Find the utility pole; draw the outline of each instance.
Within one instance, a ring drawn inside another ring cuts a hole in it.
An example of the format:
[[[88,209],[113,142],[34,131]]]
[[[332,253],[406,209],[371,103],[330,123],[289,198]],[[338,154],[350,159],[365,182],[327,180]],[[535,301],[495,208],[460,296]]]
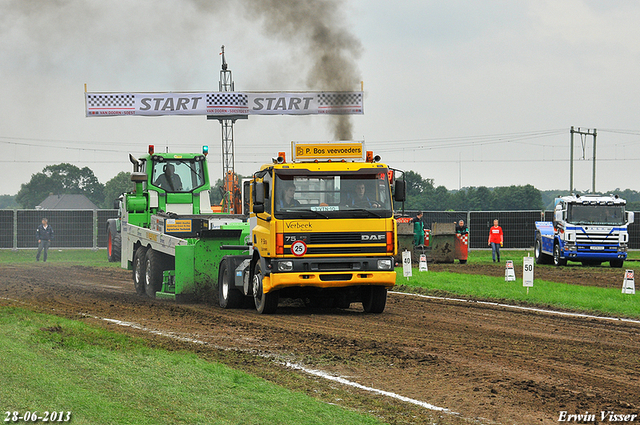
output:
[[[595,193],[596,169],[596,145],[597,129],[589,130],[591,129],[584,130],[584,131],[579,128],[576,130],[572,125],[570,132],[571,136],[570,151],[570,191],[573,192],[575,188],[574,187],[573,171],[574,169],[573,163],[574,159],[574,133],[583,136],[593,136],[593,155],[592,162],[593,160],[592,169],[592,193]]]

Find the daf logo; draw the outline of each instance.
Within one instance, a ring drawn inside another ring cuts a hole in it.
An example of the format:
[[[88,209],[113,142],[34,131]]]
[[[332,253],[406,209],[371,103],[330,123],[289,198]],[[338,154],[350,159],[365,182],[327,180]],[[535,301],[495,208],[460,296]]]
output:
[[[382,241],[386,240],[386,235],[384,234],[362,234],[361,236],[361,240],[364,241]]]

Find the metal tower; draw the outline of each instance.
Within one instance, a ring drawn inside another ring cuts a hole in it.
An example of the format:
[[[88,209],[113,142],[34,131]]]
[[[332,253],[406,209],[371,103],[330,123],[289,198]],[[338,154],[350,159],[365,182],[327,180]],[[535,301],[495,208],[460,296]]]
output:
[[[223,197],[223,212],[235,214],[241,213],[240,208],[240,192],[238,183],[235,174],[234,147],[234,139],[233,128],[236,118],[224,119],[218,118],[221,125],[222,133],[222,167],[224,192]],[[231,73],[226,62],[223,45],[221,48],[222,66],[220,73],[219,92],[225,92],[234,91],[234,84]]]

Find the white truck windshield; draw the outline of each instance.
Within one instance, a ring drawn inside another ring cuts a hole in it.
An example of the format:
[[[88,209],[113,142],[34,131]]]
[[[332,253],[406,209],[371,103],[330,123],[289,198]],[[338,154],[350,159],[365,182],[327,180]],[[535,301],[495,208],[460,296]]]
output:
[[[621,225],[625,224],[625,207],[622,205],[595,205],[569,204],[567,214],[567,222],[575,224],[608,225]]]

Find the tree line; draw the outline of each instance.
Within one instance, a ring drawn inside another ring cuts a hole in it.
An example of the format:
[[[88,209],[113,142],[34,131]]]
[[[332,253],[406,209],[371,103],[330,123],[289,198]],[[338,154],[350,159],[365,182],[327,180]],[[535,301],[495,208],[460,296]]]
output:
[[[503,210],[536,210],[543,209],[541,192],[531,185],[488,188],[483,186],[477,187],[469,187],[458,190],[449,190],[443,186],[435,186],[433,179],[424,178],[414,171],[407,171],[403,174],[407,185],[407,195],[405,205],[405,210],[444,211],[450,210],[457,211],[480,211]]]
[[[435,186],[433,179],[425,178],[413,171],[406,171],[403,177],[407,184],[407,196],[404,206],[405,210],[444,211],[540,210],[553,208],[553,199],[557,196],[568,194],[568,191],[540,191],[531,185],[488,188],[483,186],[463,188],[459,190],[449,190],[443,186]],[[80,168],[68,163],[47,166],[39,173],[33,174],[30,181],[22,185],[17,195],[0,195],[0,209],[9,208],[33,209],[50,195],[75,194],[83,194],[99,208],[114,208],[114,202],[123,192],[130,192],[133,188],[129,172],[121,172],[104,184],[100,183],[89,167]],[[627,201],[628,210],[640,210],[640,192],[628,189],[624,190],[616,189],[610,193],[617,194]],[[218,179],[211,191],[211,203],[216,206],[222,198],[222,179]],[[238,176],[238,181],[242,181],[242,176]],[[399,210],[402,205],[395,205]]]

